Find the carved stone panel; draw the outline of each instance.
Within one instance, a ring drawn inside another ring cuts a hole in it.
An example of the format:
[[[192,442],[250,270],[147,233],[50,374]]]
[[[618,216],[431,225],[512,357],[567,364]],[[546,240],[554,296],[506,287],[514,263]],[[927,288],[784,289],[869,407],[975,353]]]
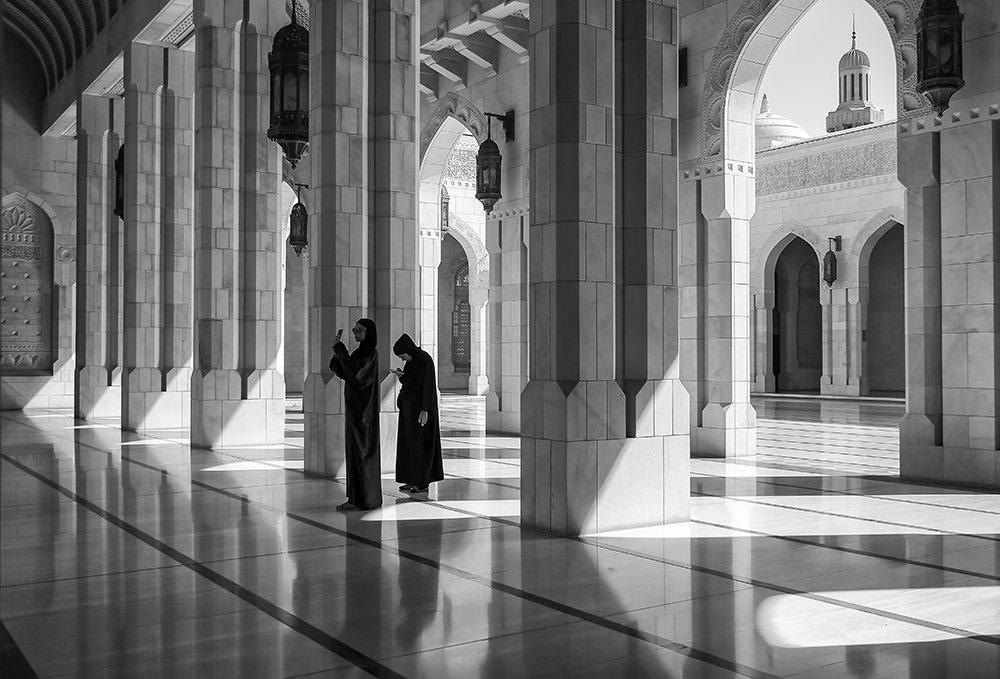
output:
[[[0,213],[0,240],[2,244],[2,267],[0,271],[0,366],[5,374],[34,374],[51,372],[53,362],[52,303],[52,227],[48,216],[36,205],[22,195],[16,193],[4,196]]]

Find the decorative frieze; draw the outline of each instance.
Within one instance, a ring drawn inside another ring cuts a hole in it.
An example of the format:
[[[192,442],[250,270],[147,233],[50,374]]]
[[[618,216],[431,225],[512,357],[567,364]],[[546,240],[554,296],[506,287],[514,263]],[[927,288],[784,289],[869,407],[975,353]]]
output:
[[[791,159],[771,164],[757,166],[756,192],[758,196],[774,194],[871,177],[896,173],[897,165],[896,140],[890,139],[859,146],[835,150],[815,155]]]

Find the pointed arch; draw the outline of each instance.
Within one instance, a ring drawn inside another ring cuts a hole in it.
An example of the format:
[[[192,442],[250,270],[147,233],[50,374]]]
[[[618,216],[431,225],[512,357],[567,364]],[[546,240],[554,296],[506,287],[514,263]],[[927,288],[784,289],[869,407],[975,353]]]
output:
[[[796,221],[790,221],[772,233],[758,253],[753,270],[753,287],[756,292],[773,294],[773,287],[775,265],[783,249],[796,238],[800,238],[811,246],[816,255],[817,263],[821,263],[822,241],[818,234],[810,228]]]
[[[901,206],[893,206],[884,209],[870,219],[858,233],[854,240],[847,259],[848,266],[849,284],[867,286],[869,280],[868,271],[871,254],[878,241],[889,229],[898,224],[902,225],[901,215],[906,214]]]
[[[744,0],[731,18],[714,54],[707,74],[702,100],[702,162],[710,162],[722,159],[753,162],[753,106],[766,66],[783,39],[816,0]],[[897,116],[901,119],[929,113],[929,108],[924,99],[916,90],[916,35],[915,22],[920,10],[920,0],[866,0],[883,20],[893,45],[897,69]],[[750,125],[749,131],[738,131]]]
[[[420,156],[422,165],[428,151],[439,132],[449,118],[453,118],[463,124],[468,130],[480,143],[486,139],[488,123],[484,114],[470,101],[452,92],[440,98],[436,113],[429,118],[423,129],[420,140]],[[442,143],[441,146],[446,146],[450,150],[452,143]]]

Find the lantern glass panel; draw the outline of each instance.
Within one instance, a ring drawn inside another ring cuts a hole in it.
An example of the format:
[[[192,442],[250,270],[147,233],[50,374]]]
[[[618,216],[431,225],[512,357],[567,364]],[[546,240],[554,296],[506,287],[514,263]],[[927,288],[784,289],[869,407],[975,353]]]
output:
[[[298,108],[297,85],[297,77],[293,70],[289,69],[284,71],[283,96],[284,100],[283,109],[283,113],[294,113]]]
[[[298,87],[299,99],[299,111],[304,112],[308,112],[309,102],[309,82],[308,69],[303,67],[300,71]]]
[[[281,99],[280,94],[280,87],[281,83],[279,74],[276,72],[272,74],[271,97],[271,115],[272,121],[276,120],[280,115],[281,111],[280,103]]]

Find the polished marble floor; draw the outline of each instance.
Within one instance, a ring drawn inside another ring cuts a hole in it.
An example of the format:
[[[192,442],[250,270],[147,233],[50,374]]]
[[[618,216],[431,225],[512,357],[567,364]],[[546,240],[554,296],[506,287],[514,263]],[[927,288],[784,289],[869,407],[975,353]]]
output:
[[[338,513],[344,486],[302,474],[302,403],[290,398],[287,445],[211,452],[189,448],[183,430],[137,435],[54,411],[0,412],[0,677],[381,677],[822,678],[997,679],[1000,675],[1000,495],[897,480],[898,403],[781,399],[757,400],[759,454],[750,460],[695,459],[692,464],[692,519],[689,523],[568,539],[554,538],[518,528],[519,440],[483,435],[483,400],[449,395],[444,398],[446,476],[425,499],[401,494],[389,473],[383,477],[384,507],[368,513]]]

